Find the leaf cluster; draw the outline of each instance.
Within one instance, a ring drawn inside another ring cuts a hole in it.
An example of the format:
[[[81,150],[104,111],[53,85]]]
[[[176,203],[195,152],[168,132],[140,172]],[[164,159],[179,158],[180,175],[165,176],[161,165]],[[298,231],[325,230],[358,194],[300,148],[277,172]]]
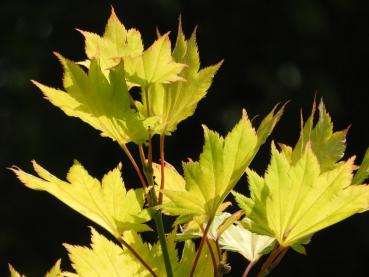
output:
[[[186,38],[179,23],[177,38],[172,50],[169,34],[157,34],[157,39],[145,50],[140,33],[137,29],[128,29],[120,22],[113,9],[102,36],[91,32],[78,30],[85,38],[85,61],[74,62],[55,52],[64,70],[62,89],[54,88],[33,81],[47,99],[67,115],[78,118],[119,144],[130,160],[143,188],[133,189],[123,181],[121,164],[104,175],[101,180],[92,177],[82,165],[75,161],[64,180],[54,176],[33,160],[34,176],[15,166],[11,168],[21,182],[31,189],[46,191],[111,234],[111,240],[91,228],[91,243],[89,247],[65,244],[74,272],[61,271],[59,260],[46,276],[221,276],[231,270],[227,262],[227,252],[237,252],[250,262],[243,275],[249,274],[253,265],[264,255],[270,253],[258,275],[263,276],[278,264],[289,247],[301,253],[307,252],[304,247],[315,233],[355,214],[366,211],[369,206],[369,187],[362,183],[369,177],[369,150],[366,154],[360,167],[354,165],[354,158],[344,159],[347,129],[334,133],[332,121],[321,100],[318,109],[317,123],[315,102],[310,116],[304,123],[301,115],[301,135],[294,147],[283,144],[271,143],[271,160],[265,174],[260,175],[250,168],[252,161],[282,116],[285,106],[275,106],[256,129],[244,109],[238,122],[225,137],[203,125],[204,145],[198,161],[183,162],[183,174],[165,161],[164,138],[173,133],[181,122],[193,114],[200,100],[205,97],[222,62],[201,69],[195,29],[190,38]],[[237,193],[234,188],[246,173],[250,196]],[[160,163],[156,163],[153,154],[153,140],[159,137]],[[144,241],[140,233],[155,231],[159,239],[153,242]],[[240,210],[232,214],[226,211],[231,204],[229,194],[233,194]],[[175,217],[171,230],[166,230],[162,218]],[[127,146],[130,142],[138,148],[139,158],[133,156]],[[22,276],[10,266],[11,277]],[[139,98],[133,97],[132,90],[139,89]],[[197,247],[194,240],[199,240]]]

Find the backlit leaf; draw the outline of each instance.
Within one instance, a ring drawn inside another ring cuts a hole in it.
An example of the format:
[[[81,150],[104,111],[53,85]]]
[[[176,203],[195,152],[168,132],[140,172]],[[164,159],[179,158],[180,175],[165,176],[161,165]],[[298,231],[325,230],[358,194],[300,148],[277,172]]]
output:
[[[123,249],[114,243],[104,237],[91,228],[92,235],[91,238],[91,247],[76,246],[64,244],[69,254],[69,257],[72,262],[72,265],[76,273],[69,273],[65,276],[76,277],[100,277],[109,276],[113,277],[130,276],[150,276],[150,272],[146,271],[138,260],[132,258],[127,249]]]
[[[87,75],[81,67],[73,62],[68,60],[57,54],[65,69],[64,80],[65,91],[48,87],[37,82],[33,82],[43,93],[50,102],[65,112],[68,116],[77,117],[101,132],[102,136],[107,136],[121,144],[125,144],[131,141],[133,141],[139,144],[144,142],[148,135],[143,122],[135,111],[130,106],[130,98],[127,86],[124,79],[124,69],[122,64],[111,70],[109,74],[109,80],[104,76],[96,59],[92,61]]]
[[[353,179],[352,184],[360,184],[368,178],[369,174],[369,147],[366,152],[362,162],[359,168],[355,174]]]
[[[84,62],[82,63],[89,66],[90,60],[97,59],[101,66],[103,73],[107,75],[109,74],[108,70],[113,67],[119,64],[121,58],[129,56],[134,57],[142,55],[144,49],[140,32],[135,29],[129,29],[128,31],[120,21],[116,15],[114,9],[112,9],[111,14],[105,29],[104,35],[102,36],[90,32],[79,30],[85,38],[85,48],[86,54],[89,60]]]
[[[295,162],[304,154],[304,150],[307,144],[310,143],[311,147],[319,162],[320,163],[321,171],[329,170],[343,157],[346,147],[346,136],[348,129],[336,132],[333,132],[333,124],[330,117],[325,108],[323,101],[321,100],[318,108],[319,110],[319,119],[314,127],[315,107],[315,102],[310,116],[301,131],[300,137],[292,153],[292,161]]]
[[[179,123],[193,114],[199,101],[204,98],[211,85],[214,76],[223,62],[200,70],[199,54],[196,39],[196,32],[194,32],[189,40],[186,40],[181,28],[180,23],[176,44],[172,54],[177,63],[188,65],[181,71],[180,76],[186,81],[180,82],[176,82],[168,84],[156,84],[149,87],[147,95],[149,99],[146,99],[146,94],[142,95],[143,99],[143,103],[138,103],[138,108],[144,116],[157,116],[159,119],[158,123],[152,128],[154,132],[162,134],[169,134],[176,130]]]
[[[61,261],[60,258],[50,270],[48,273],[46,273],[45,277],[62,277],[62,272],[60,268]]]
[[[164,187],[168,190],[185,191],[185,181],[184,179],[171,164],[165,162],[164,171]],[[155,182],[157,185],[158,190],[161,183],[161,165],[156,163],[153,163],[153,175],[155,179]],[[163,200],[163,204],[171,200],[169,199],[164,195]]]
[[[340,163],[330,170],[322,171],[317,157],[308,143],[303,154],[294,164],[283,153],[277,151],[273,144],[271,162],[264,177],[261,177],[251,170],[247,170],[250,187],[251,198],[236,193],[236,199],[239,204],[251,221],[248,227],[254,232],[276,238],[281,246],[286,247],[301,243],[318,231],[336,223],[356,213],[366,211],[369,206],[369,187],[362,185],[351,186],[352,176],[354,168],[353,159]]]
[[[143,210],[144,198],[144,194],[142,189],[131,189],[127,191],[121,177],[121,165],[106,174],[101,181],[91,177],[81,164],[75,162],[68,172],[67,181],[63,181],[54,176],[39,165],[33,160],[33,166],[35,171],[39,177],[29,174],[18,168],[14,167],[12,169],[23,184],[34,190],[40,190],[48,192],[75,210],[104,228],[117,238],[126,230],[146,231],[151,229],[143,223],[150,219],[147,210]]]
[[[124,58],[126,77],[130,82],[134,83],[146,88],[150,85],[156,83],[167,83],[179,81],[186,81],[178,75],[186,65],[184,64],[178,63],[173,60],[171,52],[171,44],[169,38],[169,34],[165,34],[157,39],[147,50],[145,50],[141,56],[133,57],[128,56]]]
[[[205,219],[214,217],[216,213],[224,209],[223,203],[226,197],[233,188],[244,172],[259,149],[260,145],[258,140],[257,133],[252,126],[245,111],[244,110],[241,120],[225,138],[221,137],[219,134],[204,127],[205,141],[203,151],[198,162],[189,162],[184,164],[184,176],[186,184],[186,190],[165,190],[164,193],[171,201],[162,205],[162,209],[172,215],[182,215],[205,216]]]
[[[10,277],[26,277],[26,275],[22,275],[15,270],[13,266],[9,264],[8,266],[9,268],[10,273]]]

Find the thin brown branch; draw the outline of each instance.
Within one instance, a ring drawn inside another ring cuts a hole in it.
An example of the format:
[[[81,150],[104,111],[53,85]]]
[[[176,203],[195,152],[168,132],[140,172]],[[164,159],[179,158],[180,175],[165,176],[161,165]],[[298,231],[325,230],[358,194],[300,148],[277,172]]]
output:
[[[145,190],[147,187],[146,182],[143,176],[141,171],[136,162],[131,153],[125,144],[120,144],[121,147],[131,162],[135,170],[138,175],[138,176],[143,187]]]
[[[247,277],[253,267],[256,263],[255,261],[251,261],[246,268],[242,276],[243,277]]]
[[[209,239],[207,235],[206,237],[206,243],[209,249],[210,254],[213,265],[214,273],[214,277],[217,277],[218,275],[218,265],[215,258],[214,252]],[[204,230],[202,226],[200,224],[200,228],[203,234],[204,234]]]
[[[217,237],[217,239],[215,241],[217,252],[219,261],[222,260],[222,255],[221,250],[219,244],[219,237]]]
[[[208,222],[206,227],[203,233],[203,236],[200,242],[200,244],[197,250],[195,258],[192,266],[191,271],[189,276],[192,277],[193,277],[201,254],[208,233],[213,220],[213,218],[211,218]]]
[[[285,248],[281,247],[283,246],[277,246],[279,247],[275,248],[264,263],[262,267],[257,276],[257,277],[261,277],[264,276],[265,272],[273,263],[277,258],[278,256]]]
[[[120,241],[124,247],[125,246],[141,263],[154,277],[158,277],[158,276],[153,270],[146,262],[131,245],[129,245],[121,236]]]

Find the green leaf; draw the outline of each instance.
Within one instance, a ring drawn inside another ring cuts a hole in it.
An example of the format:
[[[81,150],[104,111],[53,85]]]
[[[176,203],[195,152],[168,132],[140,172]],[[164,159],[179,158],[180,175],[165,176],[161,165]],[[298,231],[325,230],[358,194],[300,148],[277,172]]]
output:
[[[15,173],[21,182],[31,189],[46,191],[48,192],[75,210],[104,228],[117,238],[121,236],[123,232],[127,230],[146,231],[151,229],[143,223],[150,219],[147,210],[143,210],[144,200],[144,193],[142,189],[131,189],[127,191],[121,177],[121,166],[120,164],[113,170],[107,173],[103,178],[101,182],[89,175],[82,165],[77,162],[71,167],[66,178],[67,182],[57,178],[33,161],[33,166],[35,171],[39,177],[31,175],[16,167],[11,168]]]
[[[157,39],[147,50],[145,50],[141,56],[134,57],[128,56],[124,58],[125,67],[127,80],[146,88],[150,85],[156,83],[167,83],[179,81],[186,81],[178,75],[186,65],[174,61],[171,54],[171,44],[169,38],[169,34],[165,34]]]
[[[57,54],[65,70],[64,79],[64,86],[66,91],[59,90],[45,86],[37,82],[33,82],[43,93],[50,102],[65,112],[68,116],[77,117],[101,132],[102,136],[109,137],[121,144],[125,144],[131,141],[140,144],[144,142],[148,135],[143,122],[139,117],[138,113],[133,110],[130,106],[131,102],[127,86],[124,79],[124,69],[122,63],[110,71],[108,80],[103,74],[100,66],[96,60],[92,60],[90,68],[87,75],[78,65],[73,62],[68,60]]]
[[[300,242],[307,237],[356,213],[366,211],[369,206],[369,187],[362,185],[352,186],[351,181],[354,168],[353,159],[340,163],[332,169],[322,172],[318,159],[308,143],[304,153],[294,164],[282,152],[278,152],[272,144],[272,155],[271,162],[264,177],[261,177],[251,170],[247,170],[250,187],[251,197],[249,198],[236,193],[236,199],[239,204],[251,221],[247,226],[251,231],[276,238],[281,246],[288,247]]]
[[[119,64],[121,58],[129,56],[134,57],[142,55],[144,49],[140,32],[135,29],[131,29],[127,30],[117,17],[113,8],[112,7],[111,15],[106,26],[104,34],[102,37],[94,33],[79,30],[85,38],[85,49],[88,60],[82,63],[89,67],[90,60],[96,59],[99,60],[102,70],[107,77],[109,73],[109,69]]]
[[[109,276],[113,277],[130,276],[151,276],[150,274],[137,259],[132,258],[127,249],[123,249],[103,236],[98,233],[91,227],[92,236],[91,237],[91,244],[90,248],[86,247],[64,244],[69,254],[69,257],[72,262],[72,265],[77,274],[71,273],[66,274],[66,276],[75,277],[100,277]]]
[[[176,130],[179,123],[193,114],[199,101],[204,98],[212,82],[214,76],[223,62],[200,70],[199,54],[196,39],[196,32],[194,32],[189,40],[185,39],[180,23],[175,47],[173,51],[173,56],[176,62],[187,65],[182,71],[179,76],[187,81],[181,82],[176,82],[168,84],[156,84],[149,87],[147,95],[143,93],[142,97],[143,103],[138,103],[137,106],[143,116],[155,116],[159,118],[157,124],[151,128],[156,133],[168,135]]]
[[[319,120],[313,128],[315,112],[315,102],[310,116],[301,131],[301,134],[299,140],[294,149],[291,157],[293,162],[295,162],[300,159],[303,154],[307,144],[310,143],[313,151],[318,159],[322,172],[333,168],[339,160],[343,157],[346,147],[346,137],[348,129],[336,132],[333,132],[333,124],[330,117],[325,108],[323,101],[321,100],[318,108],[319,110]]]
[[[60,268],[61,261],[60,258],[50,270],[48,273],[46,273],[45,277],[62,277],[62,272]]]
[[[259,149],[261,142],[258,140],[257,133],[252,126],[245,111],[243,111],[242,118],[229,134],[224,138],[218,134],[204,127],[205,141],[203,151],[198,162],[189,162],[184,164],[184,175],[186,183],[186,190],[165,190],[164,193],[171,201],[163,204],[161,208],[166,212],[173,215],[188,215],[201,216],[211,218],[224,207],[222,205],[226,197],[241,177],[248,166]]]
[[[352,184],[360,184],[368,178],[369,174],[369,147],[366,151],[365,155],[361,164],[359,168],[355,174],[352,181]]]
[[[123,246],[122,248],[104,237],[91,228],[92,236],[92,242],[90,248],[65,244],[66,249],[68,250],[72,265],[77,273],[66,273],[65,276],[76,277],[101,277],[110,276],[145,277],[152,276],[145,266],[135,257],[129,249]],[[145,243],[139,235],[133,231],[126,231],[123,238],[145,262],[158,276],[166,276],[166,272],[162,256],[161,248],[159,242],[152,245]],[[175,277],[188,277],[196,253],[193,241],[186,241],[182,253],[181,259],[178,258],[175,241],[175,233],[171,233],[166,238],[170,257]],[[206,272],[213,274],[212,264],[209,251],[205,247],[204,252],[200,258],[199,266],[195,275],[199,277]]]

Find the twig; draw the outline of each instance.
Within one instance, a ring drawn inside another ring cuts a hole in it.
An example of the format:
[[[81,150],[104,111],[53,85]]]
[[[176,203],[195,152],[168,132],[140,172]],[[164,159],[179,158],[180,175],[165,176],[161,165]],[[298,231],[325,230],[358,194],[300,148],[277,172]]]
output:
[[[246,268],[242,276],[243,277],[247,277],[253,267],[256,263],[255,261],[251,261]]]
[[[141,263],[154,277],[158,277],[156,273],[153,270],[143,259],[136,251],[133,247],[128,244],[123,238],[122,236],[119,240],[134,256],[138,259]]]
[[[200,257],[200,255],[202,251],[204,244],[206,240],[206,237],[208,233],[213,220],[213,218],[211,218],[208,222],[208,223],[203,233],[203,236],[200,242],[199,248],[198,249],[196,253],[195,259],[192,266],[190,274],[190,277],[193,277],[195,272],[196,267]]]
[[[121,147],[131,162],[133,166],[139,177],[141,183],[144,189],[148,188],[147,187],[146,183],[141,171],[136,162],[131,153],[125,144],[120,144]]]

